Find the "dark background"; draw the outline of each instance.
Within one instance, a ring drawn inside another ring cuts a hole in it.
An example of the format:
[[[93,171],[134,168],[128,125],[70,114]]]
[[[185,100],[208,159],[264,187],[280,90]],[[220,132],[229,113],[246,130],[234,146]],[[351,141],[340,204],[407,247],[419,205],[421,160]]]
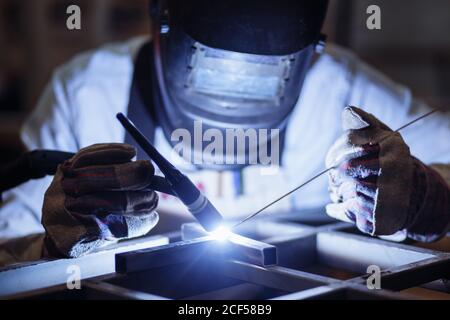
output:
[[[147,11],[148,0],[7,0],[0,0],[0,163],[7,161],[17,155],[21,149],[18,133],[23,120],[34,106],[53,69],[77,53],[113,41],[118,41],[150,32]],[[408,85],[416,95],[432,105],[450,107],[450,0],[425,1],[419,0],[331,0],[325,28],[329,40],[351,48],[362,58],[382,71],[398,82]],[[73,3],[79,5],[82,12],[82,30],[69,31],[66,27],[66,8]],[[367,30],[366,25],[366,9],[371,3],[381,6],[382,20],[382,30]]]

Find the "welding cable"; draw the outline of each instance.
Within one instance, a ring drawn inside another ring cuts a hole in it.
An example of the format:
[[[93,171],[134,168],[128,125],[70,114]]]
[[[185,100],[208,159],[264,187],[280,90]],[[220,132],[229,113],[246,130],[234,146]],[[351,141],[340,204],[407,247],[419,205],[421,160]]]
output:
[[[336,168],[336,165],[326,169],[320,172],[303,183],[290,191],[271,202],[254,213],[253,213],[234,225],[232,228],[234,228],[242,224],[256,216],[270,207],[281,200],[288,196],[317,179],[331,170]],[[443,107],[434,109],[407,123],[388,135],[387,135],[378,142],[379,143],[383,141],[389,137],[410,126],[423,119],[428,117],[433,114],[439,111],[444,108]]]

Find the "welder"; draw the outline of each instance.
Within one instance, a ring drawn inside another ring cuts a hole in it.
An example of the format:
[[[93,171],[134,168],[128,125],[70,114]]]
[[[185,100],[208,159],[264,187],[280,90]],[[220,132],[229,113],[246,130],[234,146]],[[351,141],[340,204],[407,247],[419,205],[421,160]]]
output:
[[[343,48],[330,44],[325,45],[321,31],[328,4],[326,0],[245,0],[183,0],[155,1],[151,2],[152,37],[138,37],[77,56],[56,70],[34,110],[21,131],[23,142],[29,150],[46,149],[76,152],[75,156],[58,167],[55,176],[31,181],[4,193],[0,216],[0,240],[10,243],[14,238],[26,237],[31,244],[13,253],[2,250],[2,261],[38,258],[42,253],[58,257],[77,257],[115,241],[147,234],[158,222],[156,207],[177,210],[178,203],[174,198],[159,196],[147,188],[156,170],[142,151],[131,146],[133,140],[114,119],[118,112],[126,114],[167,158],[173,157],[172,149],[178,143],[171,138],[173,132],[180,128],[195,135],[194,121],[201,121],[203,130],[223,132],[228,129],[278,130],[278,136],[260,140],[256,151],[278,140],[281,162],[274,172],[263,174],[251,165],[220,163],[206,159],[204,165],[190,163],[192,159],[180,153],[183,170],[209,197],[226,219],[247,214],[277,195],[277,191],[295,186],[322,170],[324,166],[333,167],[328,178],[309,185],[272,209],[294,210],[325,205],[329,216],[355,224],[362,232],[375,236],[402,234],[417,241],[435,241],[447,233],[450,222],[450,116],[442,112],[421,122],[401,134],[391,131],[430,109],[426,104],[412,97],[410,90],[392,81],[359,60],[357,56]],[[204,145],[192,146],[192,155],[203,150]],[[224,157],[234,157],[238,154],[222,152]],[[247,159],[252,157],[250,149],[245,149]]]

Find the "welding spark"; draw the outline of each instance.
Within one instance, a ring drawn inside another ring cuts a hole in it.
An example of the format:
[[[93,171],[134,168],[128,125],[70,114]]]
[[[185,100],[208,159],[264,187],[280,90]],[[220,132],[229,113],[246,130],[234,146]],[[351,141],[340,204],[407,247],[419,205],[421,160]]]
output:
[[[221,226],[211,232],[210,233],[213,239],[220,241],[225,241],[229,238],[232,233],[230,229],[225,226]]]

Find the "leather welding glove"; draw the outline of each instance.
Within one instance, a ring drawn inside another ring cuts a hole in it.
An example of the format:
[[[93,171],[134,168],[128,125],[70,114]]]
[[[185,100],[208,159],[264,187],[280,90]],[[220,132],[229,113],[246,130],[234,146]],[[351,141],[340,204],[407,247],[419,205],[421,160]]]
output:
[[[46,231],[45,244],[47,250],[52,256],[67,257],[78,257],[100,247],[120,239],[142,236],[150,231],[156,224],[158,220],[158,214],[154,211],[158,202],[158,197],[155,192],[146,188],[154,175],[154,168],[149,161],[131,161],[136,154],[135,148],[126,144],[96,144],[80,150],[76,155],[59,166],[53,180],[44,197],[42,223]]]
[[[391,235],[404,229],[410,238],[420,241],[427,242],[436,240],[445,234],[449,227],[450,219],[450,187],[438,173],[410,155],[410,149],[403,140],[400,134],[393,131],[373,116],[356,107],[344,108],[342,119],[344,133],[329,150],[326,159],[327,168],[334,167],[329,172],[329,189],[332,202],[326,208],[328,215],[343,221],[354,223],[360,231],[374,236]]]

